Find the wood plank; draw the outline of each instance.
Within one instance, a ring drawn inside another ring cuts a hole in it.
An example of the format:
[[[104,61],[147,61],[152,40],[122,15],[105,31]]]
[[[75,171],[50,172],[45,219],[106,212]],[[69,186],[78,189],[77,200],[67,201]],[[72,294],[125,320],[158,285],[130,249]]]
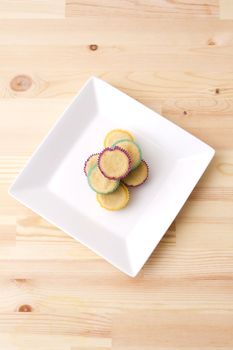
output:
[[[121,350],[126,349],[140,349],[151,350],[156,343],[156,349],[164,350],[185,348],[186,349],[198,349],[203,350],[220,348],[225,350],[230,349],[233,345],[233,340],[230,334],[233,324],[233,314],[225,312],[213,312],[209,313],[205,312],[193,312],[192,315],[186,311],[169,310],[171,311],[148,311],[147,314],[138,311],[122,315],[115,318],[114,336],[113,349]],[[125,321],[119,323],[120,319]]]
[[[16,161],[15,166],[24,164],[25,162],[35,149],[52,126],[55,121],[64,110],[69,100],[61,100],[52,102],[51,100],[39,101],[35,105],[35,101],[19,99],[14,101],[12,100],[0,101],[1,117],[1,127],[0,152],[3,162],[12,163],[12,158],[8,158],[9,155],[13,156]],[[8,118],[3,117],[7,114]],[[6,159],[6,149],[7,151],[7,159]],[[14,129],[12,129],[12,125],[14,125]]]
[[[0,318],[0,326],[1,332],[9,332],[14,326],[18,332],[27,332],[39,334],[48,334],[48,328],[49,330],[49,334],[56,335],[54,334],[63,335],[78,335],[84,337],[88,335],[95,338],[107,338],[111,336],[110,323],[106,315],[100,315],[88,313],[81,313],[77,315],[55,315],[37,314],[33,312],[17,312],[15,313],[4,313],[4,317]]]
[[[74,275],[66,276],[62,274],[53,276],[41,274],[41,276],[35,274],[28,278],[13,277],[9,279],[1,279],[0,285],[6,292],[2,295],[0,330],[6,332],[10,332],[11,322],[6,322],[6,328],[3,322],[5,315],[12,317],[13,326],[17,321],[22,322],[28,314],[36,319],[49,317],[55,318],[61,315],[67,316],[71,320],[76,317],[85,317],[84,328],[88,321],[88,316],[90,312],[90,324],[95,325],[94,318],[96,314],[97,329],[103,329],[107,338],[111,336],[112,326],[112,316],[119,314],[124,310],[128,312],[139,310],[146,312],[150,310],[186,310],[192,312],[201,310],[206,311],[218,311],[233,312],[232,289],[232,277],[230,273],[223,275],[218,273],[214,274],[181,274],[172,275],[172,266],[169,276],[168,266],[164,276],[161,272],[162,262],[166,259],[161,256],[157,258],[158,270],[153,269],[152,262],[144,268],[139,277],[132,280],[119,273],[112,272],[100,262],[95,262],[98,266],[103,268],[102,272],[106,273],[106,278],[99,283],[101,276],[101,271],[97,268],[91,270],[91,263],[86,262],[83,266],[90,266],[84,272],[80,271]],[[40,334],[47,334],[44,329]],[[24,305],[27,312],[22,311]],[[79,264],[73,264],[74,268]],[[90,337],[95,335],[90,333]]]
[[[62,68],[58,75],[57,71],[47,71],[41,66],[36,73],[27,69],[22,72],[21,70],[1,71],[0,86],[0,96],[5,99],[18,97],[23,98],[48,98],[57,99],[73,97],[78,91],[87,79],[93,74],[103,79],[133,97],[149,105],[157,101],[163,103],[163,109],[167,112],[175,114],[186,111],[186,116],[190,117],[193,113],[196,117],[200,113],[205,115],[214,113],[217,117],[220,113],[231,115],[233,107],[233,87],[232,83],[233,75],[232,70],[225,73],[220,72],[214,74],[205,72],[196,74],[195,72],[154,70],[145,72],[129,71],[122,71],[118,73],[114,73],[114,71],[102,71],[98,69],[86,71],[75,70],[67,72]]]
[[[7,46],[1,46],[0,50],[5,53],[0,56],[1,69],[14,69],[22,72],[27,72],[29,66],[31,71],[36,71],[44,67],[45,71],[54,71],[59,72],[61,69],[71,73],[74,69],[91,71],[95,66],[95,70],[105,70],[111,61],[111,68],[117,72],[124,70],[131,70],[136,71],[144,67],[148,70],[169,71],[176,70],[205,72],[209,74],[216,70],[220,73],[225,74],[232,69],[232,56],[230,47],[209,49],[203,48],[194,48],[195,56],[192,48],[186,48],[179,50],[173,46],[166,46],[161,50],[156,46],[145,44],[139,47],[135,45],[130,46],[119,46],[113,45],[100,47],[95,51],[90,50],[88,46],[67,46],[65,50],[62,46],[34,46],[22,46],[19,51],[17,47]],[[219,60],[224,60],[224,65],[219,66]]]
[[[113,16],[141,17],[146,18],[160,18],[161,16],[193,18],[202,16],[207,18],[218,14],[218,4],[217,0],[206,0],[203,4],[203,1],[195,1],[185,0],[181,2],[178,0],[174,0],[171,2],[167,0],[153,1],[150,2],[141,0],[139,1],[131,1],[123,0],[119,1],[115,0],[107,1],[109,0],[90,0],[81,2],[78,0],[66,0],[66,17],[79,17],[87,15],[92,16],[104,15]]]
[[[49,18],[47,19],[54,18],[64,18],[65,14],[65,0],[56,0],[56,7],[53,0],[32,0],[34,1],[26,0],[21,1],[15,0],[10,1],[6,0],[1,0],[0,5],[0,19],[15,18],[25,19],[28,18]]]
[[[98,338],[90,336],[84,336],[86,337],[75,335],[60,335],[28,333],[15,330],[13,337],[11,332],[5,333],[0,334],[0,342],[3,347],[4,345],[4,350],[31,350],[32,346],[37,350],[101,350],[112,350],[112,342],[110,338]]]
[[[220,12],[220,19],[223,20],[233,20],[233,2],[230,0],[219,0]]]
[[[206,18],[198,18],[188,21],[184,18],[180,18],[173,21],[171,26],[171,20],[167,14],[165,17],[143,19],[135,17],[130,19],[124,16],[116,17],[112,17],[103,15],[99,17],[84,16],[79,17],[78,21],[74,18],[67,18],[63,20],[57,19],[40,19],[36,20],[26,19],[22,21],[21,19],[5,19],[0,21],[0,41],[1,45],[29,46],[46,45],[67,47],[65,46],[78,46],[94,44],[101,46],[121,45],[128,46],[146,44],[162,48],[168,46],[171,48],[180,50],[184,47],[195,48],[205,47],[211,50],[216,47],[224,47],[232,44],[232,33],[233,23],[230,21],[221,21],[217,18],[213,18],[206,20]],[[141,68],[138,73],[140,74]]]
[[[155,276],[183,276],[210,276],[221,275],[225,278],[229,278],[233,272],[232,261],[233,256],[232,251],[232,241],[229,235],[229,231],[232,230],[232,222],[226,223],[220,222],[216,219],[218,226],[213,230],[214,219],[212,225],[208,223],[210,218],[200,220],[196,218],[196,222],[202,223],[202,230],[203,236],[210,228],[215,236],[207,251],[207,243],[203,241],[203,249],[200,247],[196,249],[191,249],[192,237],[189,241],[189,245],[190,249],[187,249],[188,244],[184,243],[184,248],[176,248],[176,243],[172,244],[165,244],[161,243],[145,266],[143,272]],[[106,274],[106,281],[109,275],[118,276],[120,279],[121,273],[102,260],[89,258],[79,258],[79,250],[75,246],[76,253],[69,257],[69,251],[67,245],[64,248],[62,255],[64,259],[59,259],[55,252],[51,257],[43,259],[39,256],[44,253],[41,245],[34,246],[41,250],[33,257],[30,254],[23,259],[23,253],[27,252],[29,246],[20,244],[16,246],[16,256],[9,261],[6,255],[2,257],[0,269],[1,276],[10,276],[10,278],[29,278],[48,277],[52,275],[57,278],[73,277],[80,278],[80,277],[94,274],[100,278],[102,272]],[[190,235],[195,233],[200,226],[193,224],[194,219],[190,219],[186,222],[191,224],[191,230]],[[220,244],[219,250],[216,246],[221,236],[221,231],[227,243],[229,241],[229,248],[225,245]],[[189,226],[185,226],[181,226],[181,232]],[[179,234],[179,228],[176,231],[176,238]],[[33,247],[35,243],[31,243],[33,249]],[[176,242],[180,241],[177,238]]]

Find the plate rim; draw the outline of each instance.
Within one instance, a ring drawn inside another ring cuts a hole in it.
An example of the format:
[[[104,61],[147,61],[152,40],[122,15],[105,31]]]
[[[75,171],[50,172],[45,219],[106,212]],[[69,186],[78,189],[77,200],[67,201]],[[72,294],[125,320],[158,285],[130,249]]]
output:
[[[156,244],[152,248],[152,250],[144,262],[140,265],[139,269],[135,270],[132,268],[128,271],[123,268],[118,266],[105,256],[88,244],[84,242],[65,229],[54,221],[50,219],[44,214],[38,210],[34,209],[32,205],[29,204],[19,196],[17,194],[17,188],[16,186],[18,181],[21,177],[33,158],[34,158],[39,150],[50,136],[53,131],[58,125],[61,120],[66,117],[66,113],[81,94],[85,90],[89,84],[94,84],[94,89],[99,87],[95,85],[95,82],[103,84],[113,89],[122,95],[123,95],[130,99],[132,102],[140,105],[144,108],[155,114],[159,118],[161,118],[170,124],[171,124],[190,136],[196,141],[201,142],[201,145],[205,146],[205,150],[200,154],[208,156],[205,166],[198,176],[198,178],[194,185],[190,186],[190,191],[186,191],[185,198],[183,201],[183,203],[175,215],[174,220],[186,202],[189,196],[193,190],[213,158],[215,154],[214,148],[173,122],[167,119],[163,116],[158,113],[159,112],[154,111],[142,103],[101,79],[92,75],[83,85],[71,100],[61,114],[55,121],[52,126],[32,153],[8,189],[8,194],[25,206],[47,221],[78,241],[85,246],[90,249],[123,272],[134,278],[141,269],[164,235],[166,231],[162,233],[161,237]],[[127,246],[128,242],[126,239],[125,243]],[[169,228],[170,220],[168,226]]]

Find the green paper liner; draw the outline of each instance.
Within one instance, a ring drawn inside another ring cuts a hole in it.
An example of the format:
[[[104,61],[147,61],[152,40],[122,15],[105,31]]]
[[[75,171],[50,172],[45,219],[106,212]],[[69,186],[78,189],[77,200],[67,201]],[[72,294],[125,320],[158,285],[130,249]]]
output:
[[[113,144],[112,147],[113,148],[117,146],[125,150],[129,154],[131,161],[131,170],[135,169],[141,162],[142,158],[142,152],[140,146],[134,141],[129,140],[125,139],[122,139]],[[134,145],[137,150],[138,154],[136,158],[134,153],[133,155],[133,153],[132,150],[128,149]],[[128,147],[127,149],[127,145],[128,143]],[[123,144],[125,143],[126,145]]]
[[[90,169],[96,164],[97,164],[98,160],[99,153],[95,153],[91,155],[90,155],[86,161],[85,160],[84,168],[84,172],[86,176],[87,176]],[[89,165],[93,159],[95,157],[96,157],[96,161],[93,165],[89,167]]]
[[[113,143],[117,142],[119,140],[124,139],[128,139],[133,141],[134,139],[133,135],[129,132],[127,130],[119,129],[114,129],[112,130],[106,134],[104,141],[104,147],[111,147]]]
[[[106,194],[111,193],[115,191],[119,185],[120,181],[118,180],[112,180],[105,177],[101,172],[97,164],[89,170],[88,175],[88,183],[91,188],[97,193],[102,194]]]

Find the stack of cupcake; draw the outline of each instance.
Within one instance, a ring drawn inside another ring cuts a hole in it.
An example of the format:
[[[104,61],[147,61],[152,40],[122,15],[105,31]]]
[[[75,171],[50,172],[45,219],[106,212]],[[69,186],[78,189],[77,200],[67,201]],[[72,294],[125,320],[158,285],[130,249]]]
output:
[[[119,210],[125,207],[129,200],[129,187],[136,187],[144,183],[148,177],[148,165],[142,158],[142,152],[140,146],[135,141],[133,136],[127,130],[116,129],[109,132],[104,139],[104,149],[99,153],[92,154],[85,162],[84,171],[87,177],[89,186],[97,193],[96,199],[102,207],[109,210]]]

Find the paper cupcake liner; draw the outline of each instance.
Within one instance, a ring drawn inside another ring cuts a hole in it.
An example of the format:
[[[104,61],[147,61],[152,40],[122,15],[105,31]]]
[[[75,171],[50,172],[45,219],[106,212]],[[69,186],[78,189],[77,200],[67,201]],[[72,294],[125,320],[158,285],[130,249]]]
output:
[[[131,170],[132,170],[136,169],[139,164],[141,163],[142,157],[142,152],[140,147],[139,144],[134,141],[126,139],[122,139],[118,141],[113,144],[112,147],[113,148],[117,146],[123,149],[120,144],[124,142],[128,142],[133,143],[137,147],[139,154],[139,158],[138,163],[137,161],[134,165],[132,159],[131,160]],[[125,151],[128,153],[126,150]]]
[[[112,206],[111,209],[109,206],[105,205],[104,204],[102,199],[103,199],[108,196],[111,196],[111,194],[102,195],[97,193],[96,198],[101,207],[107,210],[112,211],[117,211],[122,209],[126,207],[129,201],[130,197],[128,188],[123,184],[122,183],[118,186],[121,186],[123,189],[125,196],[125,197],[122,202],[119,206],[115,207]],[[117,190],[116,191],[117,193]]]
[[[115,142],[119,140],[125,138],[123,139],[128,139],[133,141],[134,139],[133,135],[128,131],[127,130],[119,129],[114,129],[112,130],[106,134],[104,141],[104,147],[111,147],[111,144],[108,143],[109,139],[111,139],[111,135],[115,133],[120,133],[122,134],[120,138],[119,139],[115,139],[114,143]]]
[[[125,185],[128,187],[134,188],[143,185],[148,178],[149,174],[149,167],[146,161],[145,160],[141,160],[141,162],[142,162],[146,165],[147,171],[146,177],[143,180],[143,181],[135,185],[129,184],[127,184],[126,179],[123,179],[121,180],[124,184]],[[137,170],[135,169],[131,171],[135,171],[134,170],[136,171]]]
[[[91,159],[94,155],[95,156],[99,155],[99,153],[95,153],[91,154],[85,162],[84,165],[84,169],[83,169],[86,176],[89,175],[87,173],[87,169],[88,163]],[[97,161],[98,163],[98,160]]]
[[[127,151],[124,149],[118,146],[113,147],[115,148],[108,147],[106,148],[101,152],[99,153],[98,162],[98,166],[102,174],[107,178],[111,180],[120,180],[127,176],[131,170],[131,159]],[[111,176],[108,175],[101,165],[101,158],[103,154],[107,151],[114,152],[114,150],[118,150],[124,153],[127,157],[129,162],[128,165],[128,169],[121,175],[117,177]]]
[[[114,182],[111,184],[113,185],[111,189],[112,190],[106,191],[98,191],[94,185],[93,184],[91,177],[92,173],[96,168],[98,166],[97,164],[89,170],[87,178],[88,178],[88,183],[92,190],[99,194],[108,194],[114,192],[118,187],[120,183],[120,181],[118,180],[111,180],[106,178],[106,181],[110,181]]]

